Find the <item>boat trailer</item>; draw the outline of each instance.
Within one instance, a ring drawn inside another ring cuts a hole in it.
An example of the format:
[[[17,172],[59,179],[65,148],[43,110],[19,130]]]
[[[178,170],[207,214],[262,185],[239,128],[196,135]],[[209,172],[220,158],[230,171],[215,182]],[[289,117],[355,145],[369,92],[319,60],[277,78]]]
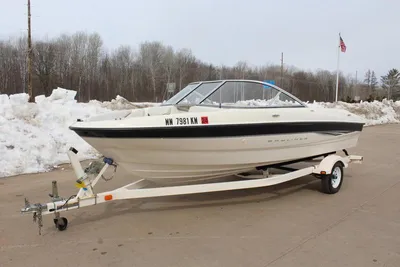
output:
[[[152,183],[144,178],[111,191],[97,193],[93,190],[95,186],[101,178],[106,181],[111,180],[104,177],[104,173],[110,166],[114,167],[114,175],[117,165],[112,159],[106,157],[101,160],[91,162],[84,170],[77,156],[78,151],[72,146],[67,153],[74,171],[77,178],[76,185],[79,189],[78,193],[66,199],[59,196],[58,193],[57,181],[52,181],[52,185],[51,202],[44,204],[39,203],[31,204],[25,197],[25,205],[20,212],[24,214],[29,213],[33,214],[33,221],[38,223],[39,235],[41,235],[42,219],[44,215],[54,214],[54,223],[57,229],[61,231],[67,229],[68,221],[65,217],[61,217],[59,213],[71,210],[95,205],[116,200],[131,199],[137,199],[166,196],[223,191],[265,187],[287,182],[302,177],[309,175],[313,175],[321,180],[321,192],[328,194],[335,194],[340,190],[343,180],[343,169],[348,167],[350,163],[362,163],[364,157],[355,155],[350,155],[344,150],[345,156],[341,156],[331,153],[324,155],[322,160],[316,160],[315,157],[304,160],[298,160],[297,162],[303,161],[318,162],[318,164],[300,169],[289,168],[284,166],[295,162],[287,162],[279,165],[273,165],[258,167],[260,174],[244,173],[235,175],[243,180],[223,182],[149,188],[145,188]],[[271,175],[268,170],[272,168],[280,169],[289,171],[288,173]]]

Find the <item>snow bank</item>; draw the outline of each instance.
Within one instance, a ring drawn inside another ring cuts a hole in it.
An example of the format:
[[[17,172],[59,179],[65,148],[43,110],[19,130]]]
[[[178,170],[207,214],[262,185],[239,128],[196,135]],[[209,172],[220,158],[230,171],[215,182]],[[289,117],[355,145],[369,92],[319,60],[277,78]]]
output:
[[[80,160],[95,158],[99,156],[96,150],[91,147],[72,131],[68,127],[78,118],[87,118],[94,115],[103,114],[112,110],[121,110],[159,105],[161,103],[132,103],[119,95],[111,101],[102,102],[95,100],[85,103],[78,103],[75,99],[76,91],[56,88],[48,98],[42,95],[35,98],[35,103],[28,103],[28,94],[0,95],[0,163],[2,167],[0,171],[0,178],[19,174],[49,171],[59,164],[69,162],[65,152],[72,146],[76,147],[79,151]],[[395,102],[385,100],[381,102],[363,102],[358,104],[338,103],[307,103],[311,106],[321,108],[341,108],[362,116],[368,121],[367,125],[373,125],[387,123],[400,123],[400,101]],[[240,105],[258,105],[272,104],[253,100],[254,101],[241,102]]]
[[[139,103],[134,103],[130,102],[126,99],[123,97],[119,95],[117,95],[116,99],[110,100],[112,101],[107,101],[101,102],[97,100],[92,100],[88,103],[92,104],[99,105],[99,106],[113,110],[120,110],[136,108],[142,108],[149,107],[157,105],[160,105],[160,103],[145,102]]]
[[[98,101],[92,101],[89,103],[78,103],[75,99],[76,91],[68,90],[61,88],[56,88],[48,98],[42,95],[35,97],[35,103],[28,103],[29,98],[28,94],[0,95],[0,163],[2,167],[0,170],[0,177],[8,176],[26,173],[31,173],[47,171],[53,169],[56,165],[68,162],[68,158],[66,154],[67,150],[72,146],[78,149],[78,153],[80,160],[94,158],[99,156],[96,150],[86,143],[81,138],[68,128],[78,118],[87,118],[91,116],[103,113],[108,112],[112,109],[124,107],[126,104],[122,98],[118,98],[110,102],[102,103]]]
[[[307,102],[308,106],[319,108],[333,108],[344,109],[362,117],[367,120],[366,126],[376,125],[381,124],[396,123],[400,123],[400,101],[395,102],[391,100],[389,101],[385,99],[382,102],[378,101],[368,102],[354,103],[350,103],[342,102],[334,103],[318,102],[308,103]]]
[[[336,103],[322,102],[305,103],[310,107],[319,108],[332,108],[343,109],[353,113],[362,117],[367,120],[366,126],[391,123],[400,123],[400,101],[395,102],[391,100],[389,101],[385,99],[382,102],[378,101],[370,102],[352,103],[340,102]],[[228,105],[239,106],[294,106],[298,104],[290,101],[283,101],[275,99],[267,100],[254,100],[238,101],[235,103],[231,103]]]
[[[300,106],[300,104],[296,102],[292,101],[284,101],[277,99],[260,100],[252,99],[253,100],[238,101],[234,103],[230,103],[227,105],[238,106],[268,106],[272,107],[281,106],[289,106],[287,107],[294,106]],[[220,103],[214,102],[217,105]],[[226,105],[226,103],[223,104]]]

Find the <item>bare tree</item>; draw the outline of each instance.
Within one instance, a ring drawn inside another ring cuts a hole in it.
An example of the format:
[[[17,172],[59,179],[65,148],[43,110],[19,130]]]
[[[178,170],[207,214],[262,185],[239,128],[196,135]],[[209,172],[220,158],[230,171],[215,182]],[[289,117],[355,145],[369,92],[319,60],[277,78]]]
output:
[[[71,62],[70,60],[71,68],[71,74],[70,78],[71,80],[71,84],[75,85],[77,90],[77,94],[78,100],[84,96],[81,92],[83,81],[84,83],[85,65],[85,53],[88,37],[86,33],[80,32],[76,32],[72,37]]]
[[[51,80],[53,79],[55,72],[55,64],[56,66],[55,60],[56,56],[55,47],[54,43],[38,41],[35,45],[33,52],[33,56],[34,60],[33,64],[34,72],[38,78],[40,82],[41,87],[46,95],[49,95],[51,90]]]
[[[320,91],[317,94],[318,99],[320,99],[324,101],[328,101],[332,100],[334,85],[334,79],[335,79],[332,74],[328,71],[324,70],[318,70],[315,75],[317,83],[318,83]]]
[[[54,41],[55,47],[56,45],[55,63],[56,81],[57,85],[69,87],[71,86],[69,78],[71,74],[71,70],[72,48],[72,38],[65,34],[63,34]]]
[[[131,81],[132,81],[133,67],[133,58],[134,56],[131,47],[127,46],[120,46],[114,53],[112,57],[112,70],[114,83],[116,91],[119,95],[123,95],[125,93],[130,93],[134,96],[134,86]]]
[[[27,87],[26,89],[27,83],[27,69],[26,52],[26,48],[27,38],[28,37],[25,36],[18,38],[15,44],[16,50],[17,58],[16,58],[19,69],[21,81],[21,85],[23,92],[27,92]]]
[[[235,74],[235,78],[238,79],[245,79],[247,77],[247,73],[249,70],[248,63],[245,61],[239,61],[234,67]]]
[[[157,89],[157,80],[160,76],[160,70],[162,67],[162,57],[164,50],[164,48],[161,42],[145,42],[140,45],[140,58],[141,62],[147,71],[150,79],[154,99],[156,99]]]
[[[18,51],[11,41],[5,42],[0,42],[0,92],[9,92],[16,93],[21,91],[22,85],[20,77],[20,69],[18,57]]]
[[[366,73],[365,74],[363,83],[364,82],[368,87],[368,94],[371,95],[375,92],[375,89],[378,83],[377,80],[375,73],[375,72],[368,69]]]
[[[179,85],[179,90],[181,90],[183,86],[183,82],[187,75],[189,71],[191,65],[195,60],[191,50],[189,49],[182,49],[176,54],[177,60],[178,75]]]
[[[86,48],[85,59],[85,68],[86,72],[87,86],[86,90],[87,94],[86,99],[91,99],[91,95],[95,89],[93,87],[95,86],[98,79],[98,75],[100,59],[101,51],[103,42],[99,34],[93,32],[88,38],[88,43]]]
[[[275,63],[252,67],[244,60],[239,61],[233,66],[222,65],[218,66],[204,62],[194,56],[191,50],[186,48],[175,51],[172,46],[167,46],[157,41],[141,43],[137,48],[129,46],[121,46],[115,49],[106,50],[103,46],[103,42],[99,34],[93,33],[78,32],[72,35],[63,34],[53,39],[37,40],[35,37],[33,45],[35,54],[33,60],[35,74],[32,81],[35,94],[49,94],[52,89],[58,86],[70,89],[77,90],[77,101],[88,101],[94,98],[101,100],[110,100],[119,94],[133,101],[158,101],[163,98],[167,83],[174,82],[180,90],[190,82],[197,80],[228,79],[239,78],[262,80],[276,80],[278,85],[298,96],[303,100],[331,101],[334,95],[335,75],[327,70],[319,70],[315,72],[305,71],[286,64],[282,83],[280,83],[281,72],[280,65]],[[0,40],[0,92],[6,94],[25,92],[27,72],[26,55],[26,36],[7,40]],[[356,88],[350,76],[344,77],[341,73],[339,83],[339,93],[341,99],[348,99],[354,96]],[[370,71],[368,78],[369,87],[373,90],[378,86],[374,71]],[[386,89],[393,78],[386,75],[382,80]],[[393,92],[393,97],[397,94],[399,86],[391,86],[388,92]],[[368,97],[361,94],[364,99]]]
[[[363,82],[369,86],[371,82],[371,71],[372,70],[368,69],[365,74],[364,77],[364,78]]]

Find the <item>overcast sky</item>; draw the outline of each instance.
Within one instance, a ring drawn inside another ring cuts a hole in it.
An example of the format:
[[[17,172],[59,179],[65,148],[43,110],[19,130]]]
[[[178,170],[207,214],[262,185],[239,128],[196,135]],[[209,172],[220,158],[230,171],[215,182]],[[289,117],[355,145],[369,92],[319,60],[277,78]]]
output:
[[[347,46],[347,53],[340,53],[340,69],[346,74],[355,75],[356,70],[360,81],[368,68],[383,76],[390,68],[400,68],[400,1],[390,0],[269,0],[108,0],[31,0],[33,38],[37,39],[45,36],[52,37],[64,33],[73,33],[77,31],[99,32],[107,48],[114,48],[120,45],[131,45],[135,47],[141,42],[148,40],[158,40],[177,48],[189,47],[197,58],[210,63],[232,65],[242,59],[253,65],[272,63],[280,64],[281,51],[284,53],[284,62],[303,69],[312,71],[320,68],[336,71],[338,35],[339,31]],[[26,0],[0,0],[0,39],[27,33]]]

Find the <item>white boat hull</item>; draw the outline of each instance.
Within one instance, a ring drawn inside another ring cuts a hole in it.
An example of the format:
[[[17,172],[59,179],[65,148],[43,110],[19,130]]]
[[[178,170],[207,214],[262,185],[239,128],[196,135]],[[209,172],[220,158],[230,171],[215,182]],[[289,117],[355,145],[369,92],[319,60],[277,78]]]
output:
[[[199,85],[199,89],[186,99],[189,103],[174,102],[175,96],[169,100],[174,104],[140,109],[117,111],[95,117],[85,122],[80,121],[69,127],[104,156],[112,158],[135,177],[166,183],[185,181],[196,181],[245,172],[255,167],[305,158],[339,151],[356,146],[364,124],[363,119],[345,110],[324,108],[310,108],[300,103],[293,97],[281,91],[271,98],[267,97],[273,89],[265,89],[263,83],[243,81],[207,83]],[[262,99],[268,98],[266,107],[240,107],[229,103],[239,103],[236,98],[239,88],[243,89],[241,99],[257,97],[257,91]],[[183,97],[187,93],[185,88],[177,94],[176,98]],[[214,97],[207,97],[207,93],[211,93],[210,88],[214,90]],[[204,98],[204,102],[195,100],[199,95]],[[223,98],[227,104],[222,108]],[[213,104],[216,100],[220,101],[218,105]]]
[[[185,139],[157,139],[83,138],[87,142],[107,157],[113,158],[121,167],[137,178],[143,178],[160,183],[169,183],[185,181],[196,181],[220,177],[247,171],[259,166],[299,159],[350,148],[356,146],[360,132],[353,132],[337,136],[318,133],[306,133],[282,135],[269,135],[250,137],[245,137]]]

